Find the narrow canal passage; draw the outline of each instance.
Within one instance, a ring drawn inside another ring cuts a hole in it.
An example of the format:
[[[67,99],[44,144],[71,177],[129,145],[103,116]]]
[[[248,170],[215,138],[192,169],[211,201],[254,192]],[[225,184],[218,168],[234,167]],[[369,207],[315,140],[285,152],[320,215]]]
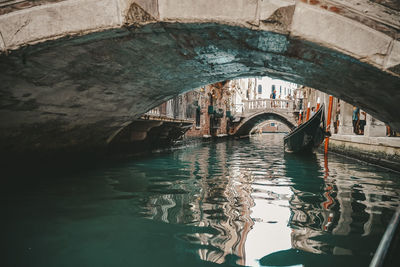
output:
[[[7,264],[2,266],[219,266],[288,266],[367,266],[399,201],[400,187],[400,175],[346,158],[330,155],[327,163],[321,153],[307,158],[283,154],[281,134],[270,135],[266,134],[248,139],[196,145],[146,157],[131,159],[94,169],[67,175],[48,175],[27,177],[1,187],[1,194],[3,259]]]

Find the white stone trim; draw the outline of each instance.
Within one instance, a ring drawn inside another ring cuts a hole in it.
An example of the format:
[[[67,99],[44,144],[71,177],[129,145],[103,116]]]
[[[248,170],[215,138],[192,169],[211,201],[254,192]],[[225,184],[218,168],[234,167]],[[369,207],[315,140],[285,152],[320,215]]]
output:
[[[122,21],[121,17],[122,15],[118,7],[118,1],[112,0],[68,0],[55,3],[37,6],[30,8],[17,11],[0,16],[0,30],[3,36],[5,45],[5,49],[15,49],[22,45],[28,44],[32,44],[46,40],[57,38],[72,34],[82,34],[120,26]]]
[[[400,64],[400,41],[394,40],[393,43],[391,50],[387,58],[387,60],[385,64],[385,69],[389,69],[390,68]]]
[[[165,21],[187,21],[210,22],[215,21],[239,24],[243,24],[247,22],[252,23],[256,23],[258,18],[257,13],[258,0],[221,0],[217,1],[213,0],[158,0],[160,17],[160,20]]]
[[[341,52],[383,69],[387,69],[397,65],[400,61],[400,48],[399,41],[395,41],[389,36],[351,19],[319,7],[293,0],[140,0],[67,0],[59,2],[40,5],[5,14],[0,16],[0,29],[3,39],[0,43],[0,49],[4,51],[16,49],[22,46],[52,40],[70,35],[82,35],[92,32],[97,32],[122,27],[125,23],[127,13],[134,2],[155,20],[138,23],[143,24],[157,21],[191,23],[215,22],[220,24],[233,25],[258,30],[268,30],[282,33],[282,30],[260,25],[260,20],[268,19],[278,8],[295,5],[294,13],[291,24],[288,29],[291,36],[314,42]],[[284,33],[288,33],[285,27]]]
[[[292,22],[291,29],[291,35],[297,37],[318,43],[324,46],[333,48],[351,55],[361,60],[371,62],[377,65],[382,66],[390,44],[393,39],[386,35],[350,19],[317,7],[301,3],[297,3]]]

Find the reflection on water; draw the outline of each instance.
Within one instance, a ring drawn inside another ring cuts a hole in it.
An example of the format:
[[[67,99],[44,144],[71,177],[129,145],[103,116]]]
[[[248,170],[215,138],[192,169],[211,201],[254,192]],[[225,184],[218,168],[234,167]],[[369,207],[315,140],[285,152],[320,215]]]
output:
[[[282,135],[264,135],[245,140],[215,143],[182,149],[169,153],[154,155],[150,158],[134,159],[98,169],[67,176],[26,177],[24,181],[2,189],[3,231],[6,242],[7,262],[13,266],[216,266],[220,265],[273,266],[339,266],[367,266],[399,201],[400,185],[400,175],[332,155],[327,160],[320,154],[302,157],[283,153]]]

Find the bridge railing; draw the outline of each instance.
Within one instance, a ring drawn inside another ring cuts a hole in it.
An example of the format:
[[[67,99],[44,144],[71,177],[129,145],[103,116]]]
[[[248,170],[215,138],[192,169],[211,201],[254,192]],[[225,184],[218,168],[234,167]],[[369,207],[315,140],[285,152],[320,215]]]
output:
[[[161,108],[158,107],[154,108],[145,113],[145,115],[161,116],[159,115],[161,115],[160,110],[160,109]]]
[[[167,118],[171,119],[186,120],[190,120],[194,119],[193,112],[188,114],[187,109],[188,109],[186,104],[182,104],[182,100],[180,100],[180,96],[179,96],[165,102],[162,104],[144,113],[144,115],[148,115],[153,116]]]
[[[243,115],[244,109],[244,104],[242,103],[238,104],[233,104],[231,110],[232,115],[235,116],[241,116],[242,113]]]
[[[288,111],[294,111],[295,109],[294,100],[274,99],[257,99],[253,100],[243,100],[243,114],[253,113],[259,111],[271,109],[271,110]]]

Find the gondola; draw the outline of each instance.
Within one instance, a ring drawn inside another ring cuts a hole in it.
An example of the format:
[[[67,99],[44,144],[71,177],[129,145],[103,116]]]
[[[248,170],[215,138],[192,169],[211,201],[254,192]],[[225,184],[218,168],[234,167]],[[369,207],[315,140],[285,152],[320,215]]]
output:
[[[324,105],[322,104],[318,111],[307,121],[301,124],[297,127],[292,130],[289,134],[284,137],[284,146],[285,152],[294,153],[310,153],[315,149],[322,143],[324,139],[327,134],[325,130],[325,124]]]

